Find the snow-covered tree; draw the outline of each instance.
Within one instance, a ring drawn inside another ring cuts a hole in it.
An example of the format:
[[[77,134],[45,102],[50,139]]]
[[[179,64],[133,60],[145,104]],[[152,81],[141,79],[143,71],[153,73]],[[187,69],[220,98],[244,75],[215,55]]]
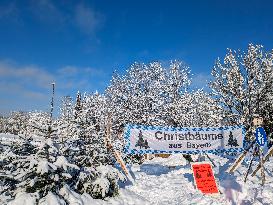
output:
[[[9,116],[5,118],[3,118],[2,122],[2,126],[3,132],[7,133],[16,134],[21,134],[26,130],[27,122],[29,118],[29,116],[27,112],[19,111],[12,111]]]
[[[173,102],[175,98],[183,92],[189,83],[189,69],[179,62],[175,61],[171,63],[170,68],[165,68],[158,62],[154,62],[146,65],[137,63],[133,64],[124,76],[114,75],[110,85],[106,90],[106,94],[112,114],[114,131],[120,132],[128,122],[129,123],[157,125],[164,125],[166,121],[166,115],[162,115],[163,107],[166,103]]]
[[[0,115],[0,133],[5,133],[5,129],[6,121],[7,119],[3,116]]]
[[[188,87],[190,84],[190,70],[184,63],[177,61],[172,61],[169,68],[165,68],[158,62],[151,63],[147,65],[143,64],[133,64],[124,76],[114,75],[110,85],[106,91],[106,95],[112,116],[113,122],[113,131],[117,137],[126,124],[130,123],[152,125],[185,126],[199,126],[216,125],[220,124],[220,109],[216,102],[207,94],[201,90],[189,92]]]
[[[1,173],[1,178],[5,183],[9,191],[9,193],[13,198],[18,192],[37,193],[40,198],[46,196],[48,192],[52,192],[58,194],[59,190],[66,184],[73,185],[74,180],[77,178],[77,174],[79,169],[76,165],[69,163],[67,159],[59,154],[58,149],[56,145],[50,138],[45,141],[38,147],[36,147],[27,141],[18,147],[13,147],[4,159],[3,162],[3,173]]]
[[[77,190],[81,193],[86,193],[90,194],[93,198],[104,198],[108,196],[112,196],[118,194],[118,188],[119,190],[118,182],[121,181],[125,181],[125,177],[122,173],[112,166],[108,165],[101,165],[97,167],[96,168],[86,167],[80,172],[78,180],[76,184]]]
[[[82,163],[88,166],[93,165],[97,166],[101,164],[108,164],[108,163],[112,164],[112,155],[107,149],[105,142],[105,135],[106,121],[107,115],[106,98],[102,95],[96,92],[96,93],[89,95],[84,95],[82,99],[80,105],[78,101],[76,107],[81,107],[81,111],[77,115],[75,118],[75,123],[77,123],[79,131],[78,138],[74,143],[78,144],[78,151],[74,154],[82,159],[77,159],[78,163]]]
[[[257,116],[263,117],[265,126],[268,130],[272,121],[270,113],[272,113],[273,95],[273,52],[268,52],[264,51],[262,46],[258,45],[249,44],[247,52],[238,52],[229,50],[223,62],[218,58],[212,71],[212,75],[214,78],[210,85],[217,100],[224,110],[224,116],[225,124],[232,125],[242,123],[246,126],[247,130],[251,130],[253,118]]]
[[[167,111],[168,119],[172,118],[171,122],[169,119],[170,125],[174,126],[183,127],[198,127],[219,126],[221,123],[221,118],[222,110],[215,100],[202,90],[196,90],[198,91],[187,92],[179,96],[175,101],[164,106]]]
[[[27,122],[26,129],[26,130],[24,133],[25,136],[29,138],[29,137],[36,138],[40,139],[40,140],[44,139],[49,138],[56,134],[56,128],[55,130],[52,121],[51,123],[51,118],[49,113],[45,112],[38,111],[34,111],[29,113],[29,118]]]
[[[70,122],[73,118],[73,101],[71,96],[64,96],[62,99],[60,110],[60,118],[68,122]]]
[[[138,124],[168,126],[189,126],[215,126],[220,124],[220,120],[219,116],[220,108],[212,98],[202,90],[191,92],[187,91],[190,84],[190,70],[184,63],[177,61],[172,61],[169,67],[164,67],[159,62],[155,62],[148,64],[143,64],[135,63],[126,71],[125,75],[121,76],[115,73],[111,81],[110,86],[106,89],[106,94],[109,110],[111,114],[113,135],[114,140],[119,140],[122,148],[122,138],[121,134],[126,124]],[[141,160],[141,156],[136,158]]]
[[[66,97],[63,97],[62,102],[60,109],[60,115],[56,122],[58,133],[59,138],[62,143],[65,143],[72,139],[76,139],[77,137],[77,124],[75,121],[75,106],[74,108],[72,97],[68,96],[64,96]]]

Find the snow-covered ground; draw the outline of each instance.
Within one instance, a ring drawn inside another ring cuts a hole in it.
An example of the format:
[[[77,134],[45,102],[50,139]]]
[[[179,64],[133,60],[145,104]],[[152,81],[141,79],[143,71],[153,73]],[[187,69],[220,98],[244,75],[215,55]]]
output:
[[[136,165],[132,167],[132,172],[135,177],[135,182],[131,185],[125,186],[121,191],[121,195],[108,201],[111,204],[152,204],[167,205],[190,204],[250,204],[273,204],[273,189],[272,166],[269,161],[265,164],[267,169],[266,176],[266,184],[262,187],[261,185],[259,172],[255,177],[248,176],[248,181],[245,184],[243,181],[246,170],[246,162],[232,175],[226,173],[225,171],[228,167],[230,162],[228,159],[214,155],[210,155],[217,167],[214,168],[215,176],[218,183],[221,194],[217,196],[204,195],[194,188],[193,177],[190,165],[187,163],[181,155],[174,155],[168,158],[158,158],[148,161],[141,165]]]
[[[181,154],[172,155],[168,158],[156,158],[146,161],[141,165],[134,165],[129,168],[134,179],[134,182],[127,182],[124,184],[120,184],[121,188],[118,196],[101,200],[91,198],[88,194],[80,195],[70,190],[66,187],[63,187],[60,192],[64,199],[71,204],[88,205],[106,205],[110,204],[117,205],[171,205],[186,204],[242,204],[246,205],[255,204],[273,204],[273,166],[270,161],[265,163],[266,171],[266,182],[264,186],[261,185],[260,171],[254,178],[249,175],[247,183],[243,183],[244,175],[247,169],[249,156],[246,159],[234,174],[229,174],[225,172],[236,157],[232,157],[228,159],[222,156],[213,155],[209,155],[217,166],[213,168],[219,187],[221,194],[217,195],[204,195],[195,188],[190,164],[185,160]],[[16,197],[14,201],[8,202],[11,205],[35,204],[35,195],[22,193]],[[38,203],[45,205],[52,205],[65,204],[64,200],[59,198],[51,192]],[[5,204],[5,198],[0,199],[0,204]],[[255,161],[253,167],[257,165]]]

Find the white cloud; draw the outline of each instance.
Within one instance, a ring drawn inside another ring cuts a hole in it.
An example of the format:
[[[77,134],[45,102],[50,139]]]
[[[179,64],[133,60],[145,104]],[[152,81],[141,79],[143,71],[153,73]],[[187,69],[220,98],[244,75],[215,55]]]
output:
[[[59,75],[60,74],[63,75],[74,75],[78,73],[78,68],[74,66],[66,66],[61,68],[58,70]]]
[[[14,64],[9,63],[5,62],[0,62],[0,72],[1,78],[6,77],[6,78],[10,78],[13,80],[19,80],[20,84],[30,84],[30,83],[41,88],[47,88],[48,86],[54,79],[53,75],[38,67],[34,66],[26,66],[20,67]]]
[[[49,71],[42,67],[30,65],[24,66],[20,66],[13,62],[7,61],[0,61],[0,102],[2,102],[0,108],[0,114],[5,113],[9,110],[15,110],[24,109],[28,110],[41,108],[42,109],[47,108],[50,99],[51,85],[52,82],[56,82],[56,96],[57,102],[60,97],[67,95],[71,95],[74,96],[77,90],[84,92],[93,92],[107,83],[103,70],[89,67],[65,66],[54,71]]]
[[[30,14],[32,18],[39,21],[43,24],[45,23],[53,25],[58,30],[69,28],[77,28],[81,32],[92,36],[97,43],[101,42],[94,36],[98,30],[102,27],[105,21],[105,15],[91,7],[86,4],[76,2],[71,4],[67,4],[66,2],[58,2],[51,0],[32,0],[28,2],[27,1],[24,7],[19,7],[18,2],[14,1],[10,2],[0,5],[0,20],[5,20],[16,22],[17,24],[24,25],[29,19],[22,15],[24,13]],[[65,5],[67,9],[62,9]]]
[[[75,13],[75,21],[77,26],[84,32],[88,34],[93,34],[101,27],[104,22],[104,16],[99,12],[98,12],[91,8],[83,5],[84,4],[78,4],[80,5],[76,6]]]

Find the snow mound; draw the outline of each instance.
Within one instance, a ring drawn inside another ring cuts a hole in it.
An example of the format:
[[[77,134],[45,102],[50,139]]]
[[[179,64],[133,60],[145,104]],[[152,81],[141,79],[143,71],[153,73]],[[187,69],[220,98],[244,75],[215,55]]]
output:
[[[9,202],[8,205],[36,205],[36,197],[32,194],[21,192],[22,193],[18,193],[13,201]]]

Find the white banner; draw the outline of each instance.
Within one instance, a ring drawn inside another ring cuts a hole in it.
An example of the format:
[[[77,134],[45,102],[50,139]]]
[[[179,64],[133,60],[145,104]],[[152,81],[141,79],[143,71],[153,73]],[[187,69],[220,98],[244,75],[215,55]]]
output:
[[[134,154],[138,153],[142,154],[147,153],[189,153],[212,152],[231,151],[238,152],[243,151],[244,139],[245,135],[244,128],[241,126],[224,127],[214,128],[181,128],[161,127],[151,126],[131,125],[126,126],[125,134],[126,144],[125,148],[127,152]]]

